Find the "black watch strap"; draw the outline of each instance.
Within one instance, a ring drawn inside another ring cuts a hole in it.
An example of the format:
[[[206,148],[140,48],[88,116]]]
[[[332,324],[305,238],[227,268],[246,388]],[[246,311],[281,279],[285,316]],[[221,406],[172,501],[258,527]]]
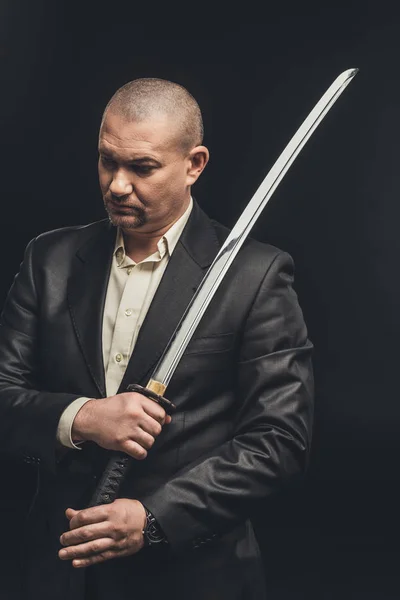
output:
[[[145,546],[150,546],[156,544],[164,544],[168,543],[165,535],[153,514],[144,506],[146,514],[146,523],[145,527],[143,531]]]

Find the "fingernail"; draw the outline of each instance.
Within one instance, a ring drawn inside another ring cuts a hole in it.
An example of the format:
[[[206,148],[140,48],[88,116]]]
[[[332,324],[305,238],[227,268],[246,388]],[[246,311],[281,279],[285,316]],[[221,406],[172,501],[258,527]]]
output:
[[[59,556],[62,557],[66,557],[68,553],[67,554],[67,550],[63,549],[59,551]]]

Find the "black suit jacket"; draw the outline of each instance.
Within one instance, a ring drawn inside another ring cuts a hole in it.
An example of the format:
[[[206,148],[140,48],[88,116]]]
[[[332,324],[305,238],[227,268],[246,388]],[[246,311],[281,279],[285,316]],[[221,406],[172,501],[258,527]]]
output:
[[[248,240],[237,256],[196,331],[168,387],[168,397],[179,407],[170,425],[163,430],[145,461],[136,462],[119,495],[139,499],[155,514],[170,543],[168,549],[146,549],[127,559],[115,560],[88,569],[90,584],[98,589],[96,597],[120,600],[165,595],[180,599],[263,598],[263,577],[256,541],[248,518],[268,497],[305,470],[309,450],[312,413],[312,390],[311,345],[292,284],[293,266],[290,256],[271,246]],[[38,493],[29,518],[27,545],[29,557],[23,598],[81,600],[86,573],[58,560],[59,536],[68,527],[64,514],[66,507],[83,508],[88,501],[109,453],[87,442],[81,452],[57,448],[56,429],[63,410],[79,396],[104,397],[106,393],[101,343],[102,316],[116,230],[105,220],[82,227],[70,227],[42,234],[28,245],[23,263],[6,300],[0,327],[0,449],[35,464],[41,473]],[[227,230],[207,217],[196,204],[170,261],[146,317],[119,391],[134,381],[145,385],[179,319],[226,236]]]

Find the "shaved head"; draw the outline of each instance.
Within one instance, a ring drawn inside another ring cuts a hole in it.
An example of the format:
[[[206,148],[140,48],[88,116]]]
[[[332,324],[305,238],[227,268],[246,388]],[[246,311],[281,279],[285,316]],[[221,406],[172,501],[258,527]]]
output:
[[[167,80],[152,78],[141,78],[129,82],[117,90],[108,103],[103,114],[102,125],[108,113],[114,114],[129,122],[139,122],[148,121],[166,116],[171,123],[171,138],[175,137],[177,145],[181,148],[184,153],[189,152],[194,147],[202,144],[204,132],[201,112],[198,104],[191,94],[182,86]]]

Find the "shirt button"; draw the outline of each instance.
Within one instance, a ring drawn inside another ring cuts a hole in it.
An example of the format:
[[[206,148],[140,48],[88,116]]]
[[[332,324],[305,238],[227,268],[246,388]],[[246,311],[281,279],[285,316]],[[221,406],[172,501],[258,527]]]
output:
[[[127,317],[131,316],[133,311],[131,310],[133,309],[127,309],[125,310],[125,314]]]
[[[118,354],[116,354],[115,358],[116,362],[119,362],[117,363],[121,362],[122,358],[122,356],[119,352]]]
[[[132,271],[133,267],[129,267],[128,269],[127,267],[127,274],[129,275]]]

